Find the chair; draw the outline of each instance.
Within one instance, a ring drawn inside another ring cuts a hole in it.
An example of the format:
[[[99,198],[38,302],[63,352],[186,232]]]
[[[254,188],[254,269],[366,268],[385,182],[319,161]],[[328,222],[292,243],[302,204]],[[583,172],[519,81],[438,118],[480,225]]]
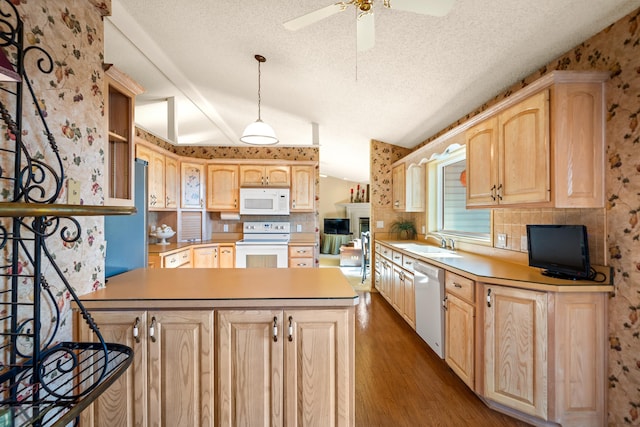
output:
[[[362,232],[361,235],[362,259],[361,263],[362,273],[362,278],[361,283],[364,283],[367,273],[367,266],[369,265],[370,251],[370,232],[369,231],[365,232]]]

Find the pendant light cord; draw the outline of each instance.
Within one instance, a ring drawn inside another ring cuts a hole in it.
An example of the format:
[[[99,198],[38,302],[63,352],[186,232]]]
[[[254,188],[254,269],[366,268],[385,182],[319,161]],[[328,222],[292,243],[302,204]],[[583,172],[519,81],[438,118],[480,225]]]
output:
[[[260,59],[256,58],[258,61],[258,121],[261,121],[261,67],[261,63]]]

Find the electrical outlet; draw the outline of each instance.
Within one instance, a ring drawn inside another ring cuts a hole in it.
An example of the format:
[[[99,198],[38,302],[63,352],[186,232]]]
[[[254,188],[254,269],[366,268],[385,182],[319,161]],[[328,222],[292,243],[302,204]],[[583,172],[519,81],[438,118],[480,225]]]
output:
[[[67,184],[67,203],[74,205],[79,205],[81,201],[80,196],[80,182],[72,179],[68,179]]]
[[[377,221],[376,224],[376,228],[377,228],[381,229],[384,228],[384,221]]]
[[[302,232],[302,226],[301,224],[297,224],[296,227],[296,231],[298,232]]]
[[[528,251],[527,236],[525,235],[526,236],[521,236],[520,249],[522,252],[526,252]]]
[[[421,232],[422,234],[426,234],[426,226],[422,226],[421,228]]]
[[[224,232],[228,232],[229,230],[229,226],[228,224],[224,224],[223,226],[223,230]]]
[[[499,248],[506,248],[507,246],[507,235],[503,233],[498,233],[497,238],[496,247]]]

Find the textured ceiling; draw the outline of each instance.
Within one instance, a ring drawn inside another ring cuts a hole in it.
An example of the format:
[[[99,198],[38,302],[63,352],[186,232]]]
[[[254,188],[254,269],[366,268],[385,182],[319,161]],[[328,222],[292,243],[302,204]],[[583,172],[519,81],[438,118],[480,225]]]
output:
[[[283,146],[312,145],[312,123],[319,124],[320,173],[359,182],[369,181],[369,141],[373,139],[412,148],[512,84],[640,6],[639,0],[540,0],[535,2],[508,0],[457,0],[448,16],[440,18],[383,8],[381,0],[374,0],[376,45],[370,51],[356,52],[356,16],[354,7],[295,32],[287,31],[281,23],[333,3],[329,0],[241,0],[113,0],[113,15],[105,20],[105,60],[127,72],[147,90],[136,101],[136,123],[156,134],[167,138],[167,97],[176,97],[177,143],[205,145],[243,145],[238,140],[245,126],[257,118],[257,63],[252,55],[259,53],[268,59],[262,67],[262,119],[274,128]]]

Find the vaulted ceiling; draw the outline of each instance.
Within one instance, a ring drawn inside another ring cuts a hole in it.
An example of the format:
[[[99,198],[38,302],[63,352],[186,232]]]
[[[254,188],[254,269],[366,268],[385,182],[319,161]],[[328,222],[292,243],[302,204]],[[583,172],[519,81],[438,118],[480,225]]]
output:
[[[267,60],[261,67],[261,118],[275,129],[282,146],[320,145],[320,173],[361,183],[369,180],[369,141],[373,139],[412,148],[512,84],[640,6],[639,0],[541,0],[537,1],[495,0],[456,0],[450,12],[442,18],[393,9],[383,8],[383,0],[374,0],[375,46],[361,53],[356,50],[356,7],[351,7],[297,31],[286,30],[282,23],[331,4],[333,0],[184,0],[113,0],[113,14],[105,20],[105,62],[113,63],[145,87],[146,92],[136,99],[136,124],[178,144],[237,146],[244,127],[257,119],[258,69],[254,54],[264,55]],[[175,126],[167,126],[170,117],[175,117]]]

